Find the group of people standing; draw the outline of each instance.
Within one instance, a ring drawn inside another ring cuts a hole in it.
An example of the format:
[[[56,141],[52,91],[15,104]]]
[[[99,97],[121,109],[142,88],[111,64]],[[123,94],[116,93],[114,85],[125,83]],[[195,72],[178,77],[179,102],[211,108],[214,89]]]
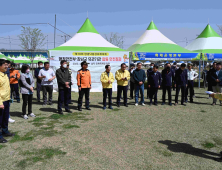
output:
[[[186,64],[181,64],[179,68],[175,62],[173,66],[172,67],[170,63],[166,63],[161,73],[158,70],[158,66],[153,63],[152,62],[149,69],[148,69],[146,74],[145,75],[145,71],[141,69],[142,65],[141,63],[137,63],[137,67],[136,69],[134,64],[131,65],[130,72],[131,77],[130,80],[130,96],[132,100],[133,98],[133,93],[135,90],[135,105],[138,106],[138,94],[140,89],[141,99],[141,104],[144,105],[144,83],[147,76],[147,99],[149,99],[149,105],[153,104],[157,106],[158,105],[157,101],[157,97],[158,91],[162,85],[162,105],[165,105],[166,99],[166,91],[168,94],[168,103],[171,107],[172,105],[172,97],[171,93],[172,89],[177,91],[176,92],[175,101],[175,107],[178,103],[178,97],[181,90],[181,105],[185,106],[188,101],[188,92],[190,92],[190,103],[193,103],[194,89],[194,80],[198,77],[198,73],[193,70],[192,68],[192,64],[188,64],[187,70],[186,68]]]

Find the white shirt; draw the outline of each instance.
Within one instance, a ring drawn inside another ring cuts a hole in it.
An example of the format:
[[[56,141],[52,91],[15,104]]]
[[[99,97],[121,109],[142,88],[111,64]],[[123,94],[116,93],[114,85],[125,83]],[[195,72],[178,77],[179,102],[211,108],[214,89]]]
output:
[[[191,70],[187,69],[188,80],[193,80],[197,78],[198,77],[198,73],[192,69]]]
[[[46,71],[44,67],[43,69],[41,69],[38,76],[46,76],[46,78],[43,78],[41,84],[41,85],[45,86],[46,85],[53,85],[53,81],[47,81],[50,79],[55,76],[55,72],[50,68],[47,70]]]

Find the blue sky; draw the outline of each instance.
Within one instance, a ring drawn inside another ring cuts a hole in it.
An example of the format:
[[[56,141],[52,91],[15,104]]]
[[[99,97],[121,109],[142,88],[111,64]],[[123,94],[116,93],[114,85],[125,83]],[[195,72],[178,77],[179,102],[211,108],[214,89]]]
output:
[[[217,24],[222,26],[221,12],[222,4],[222,0],[213,0],[206,2],[199,0],[188,0],[184,1],[174,0],[158,0],[154,1],[142,0],[133,1],[121,0],[114,0],[110,1],[106,0],[25,0],[11,0],[1,2],[0,19],[0,23],[50,23],[54,25],[54,15],[57,14],[57,27],[61,30],[73,36],[81,26],[87,17],[87,10],[89,18],[97,30],[101,35],[108,34],[111,32],[117,32],[125,37],[125,41],[124,48],[128,48],[132,44],[140,37],[153,18],[154,22],[160,31],[173,41],[182,46],[186,46],[185,37],[189,40],[195,39],[197,35],[204,29],[207,24],[209,19],[211,26],[218,32]],[[19,41],[17,36],[21,31],[21,26],[0,26],[0,39],[0,48],[5,48],[9,49],[9,42],[8,35],[12,39],[11,46],[12,49],[19,49]],[[53,28],[49,26],[41,25],[30,26],[33,27],[37,27],[41,29],[46,36],[47,34],[49,38],[48,49],[53,48]],[[64,34],[57,31],[56,43],[57,47],[65,41],[59,36]],[[67,22],[71,27],[65,24],[63,21]]]

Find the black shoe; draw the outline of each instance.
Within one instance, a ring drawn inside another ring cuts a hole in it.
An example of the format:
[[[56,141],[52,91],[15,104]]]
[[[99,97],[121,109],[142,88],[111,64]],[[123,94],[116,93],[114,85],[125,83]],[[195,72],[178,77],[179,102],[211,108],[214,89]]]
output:
[[[165,105],[164,101],[161,105]]]
[[[78,111],[82,111],[82,108],[78,108]]]
[[[0,143],[7,143],[8,141],[6,139],[2,138],[0,139]]]
[[[186,104],[182,103],[181,104],[181,105],[186,106]]]
[[[14,133],[10,133],[10,132],[6,134],[3,134],[4,137],[12,137],[16,135]]]
[[[69,109],[67,110],[64,111],[70,113],[71,113],[73,112]]]
[[[90,110],[92,110],[88,107],[85,109]]]
[[[127,103],[126,105],[123,106],[128,107]]]
[[[63,111],[58,111],[58,114],[63,115]]]
[[[195,103],[192,101],[190,101],[190,103]]]
[[[53,103],[48,103],[48,105],[53,105]]]
[[[158,106],[158,104],[156,103],[153,104],[156,106]]]
[[[38,103],[40,103],[40,100],[38,100]]]
[[[119,103],[118,105],[117,103],[117,107],[120,107]]]
[[[172,103],[169,103],[170,106],[172,106]]]

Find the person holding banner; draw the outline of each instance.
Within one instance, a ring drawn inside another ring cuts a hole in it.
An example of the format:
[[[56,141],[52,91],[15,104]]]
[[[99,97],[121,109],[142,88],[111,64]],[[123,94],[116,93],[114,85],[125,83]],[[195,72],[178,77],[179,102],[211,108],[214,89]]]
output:
[[[67,61],[65,60],[61,60],[60,65],[61,65],[59,69],[56,70],[56,74],[58,85],[59,92],[58,99],[58,113],[63,115],[62,106],[64,102],[65,110],[66,112],[71,113],[73,112],[69,110],[68,103],[68,95],[70,86],[69,85],[71,81],[71,76],[67,68]]]
[[[127,100],[128,83],[128,82],[130,79],[130,74],[128,70],[126,70],[126,64],[124,63],[121,64],[121,69],[117,70],[115,74],[115,78],[117,81],[118,88],[117,101],[117,107],[120,107],[120,99],[122,91],[123,91],[124,102],[124,106],[128,107]]]
[[[114,77],[112,73],[109,71],[111,71],[111,67],[110,65],[106,65],[105,67],[106,71],[104,71],[101,75],[101,79],[100,79],[102,83],[103,89],[103,110],[107,109],[106,108],[106,101],[107,95],[108,93],[109,101],[109,109],[113,109],[112,106],[112,84],[114,81]]]
[[[213,92],[216,93],[222,93],[222,76],[221,63],[217,63],[216,66],[216,70],[213,74],[212,72],[211,79],[212,77]],[[217,99],[215,98],[213,98],[213,104],[212,104],[213,106],[216,105]],[[220,104],[222,107],[222,102],[220,99]]]
[[[47,93],[49,94],[48,103],[48,105],[52,105],[52,101],[53,85],[53,80],[56,78],[55,73],[50,67],[49,62],[45,62],[44,64],[44,68],[40,70],[38,77],[41,81],[41,85],[43,92],[43,106],[46,106],[47,104]]]
[[[77,83],[79,91],[78,106],[78,110],[81,111],[82,111],[82,103],[83,97],[85,94],[85,102],[86,108],[87,110],[91,110],[89,106],[89,95],[91,87],[91,76],[90,71],[86,68],[88,68],[88,63],[85,61],[84,60],[81,64],[81,68],[82,67],[79,71],[78,69],[77,76]]]

